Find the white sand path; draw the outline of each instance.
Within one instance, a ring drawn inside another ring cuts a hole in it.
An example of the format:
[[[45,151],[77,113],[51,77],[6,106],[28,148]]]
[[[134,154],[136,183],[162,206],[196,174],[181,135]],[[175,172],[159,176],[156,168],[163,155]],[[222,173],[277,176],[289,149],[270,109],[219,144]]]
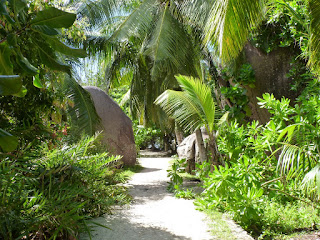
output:
[[[202,212],[196,211],[192,200],[179,199],[175,198],[173,194],[167,191],[168,182],[167,171],[171,158],[140,158],[139,162],[144,168],[142,171],[134,175],[128,183],[130,187],[130,193],[135,201],[128,207],[117,211],[112,215],[106,215],[94,220],[110,228],[110,229],[99,227],[92,233],[92,240],[173,240],[177,239],[188,240],[202,240],[219,239],[210,234],[209,229],[205,220],[205,216]],[[244,233],[245,237],[240,239],[252,239]],[[90,239],[82,235],[81,240]],[[243,235],[242,231],[239,235]]]

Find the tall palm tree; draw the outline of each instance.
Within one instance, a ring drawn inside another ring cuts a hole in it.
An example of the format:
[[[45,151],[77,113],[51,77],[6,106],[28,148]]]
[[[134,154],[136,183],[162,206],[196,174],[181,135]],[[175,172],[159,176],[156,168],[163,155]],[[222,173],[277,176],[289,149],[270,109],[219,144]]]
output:
[[[176,78],[181,87],[182,91],[168,90],[164,92],[156,99],[155,103],[159,105],[170,117],[174,118],[177,123],[187,131],[196,131],[197,139],[202,138],[200,128],[204,126],[209,136],[209,146],[212,156],[212,160],[214,164],[219,164],[220,162],[218,149],[216,143],[215,135],[219,122],[217,117],[221,114],[216,108],[216,104],[212,96],[210,87],[196,78],[179,75]],[[197,141],[200,145],[200,152],[201,150],[201,141]],[[227,117],[226,113],[221,121]],[[201,160],[203,163],[203,157],[200,156]]]
[[[116,5],[111,3],[99,14],[95,13],[98,17],[95,23],[100,26],[106,26],[100,22],[104,20],[107,24],[113,23],[110,29],[99,36],[92,36],[88,38],[88,46],[95,51],[103,50],[107,55],[109,62],[106,72],[106,79],[111,87],[128,82],[128,76],[132,77],[130,81],[131,107],[133,113],[138,119],[142,116],[146,122],[160,122],[161,111],[152,103],[160,93],[169,88],[179,88],[173,75],[182,74],[197,77],[201,77],[201,60],[209,57],[208,51],[202,45],[201,32],[212,3],[211,0],[176,1],[168,0],[146,0],[139,2],[126,0],[127,6],[134,4],[134,8],[128,7],[128,11],[123,8],[121,4]],[[80,8],[82,13],[90,16],[91,9],[99,10],[96,6],[100,4],[108,5],[103,1],[95,1],[94,4],[89,3]]]

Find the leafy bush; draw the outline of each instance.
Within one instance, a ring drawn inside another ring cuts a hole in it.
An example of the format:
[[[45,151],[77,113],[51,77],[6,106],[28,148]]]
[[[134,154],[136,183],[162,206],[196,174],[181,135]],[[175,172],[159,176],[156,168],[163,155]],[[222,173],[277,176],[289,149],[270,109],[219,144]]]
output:
[[[152,148],[156,148],[160,149],[162,145],[161,138],[159,138],[163,135],[161,130],[155,127],[144,127],[143,125],[139,125],[135,120],[133,127],[135,139],[136,146],[138,150],[148,148],[150,145]]]
[[[319,113],[320,100],[319,95],[319,83],[312,81],[299,99],[299,103],[292,107],[289,100],[284,98],[280,100],[275,99],[272,94],[265,94],[259,99],[261,107],[266,108],[271,115],[270,121],[264,125],[254,122],[241,125],[235,121],[225,125],[217,134],[219,150],[226,162],[225,166],[216,166],[213,171],[205,165],[199,168],[198,174],[203,182],[205,190],[196,203],[203,209],[212,209],[216,208],[230,213],[233,218],[243,227],[256,236],[271,236],[281,233],[289,233],[301,229],[310,229],[320,220],[318,212],[308,205],[317,206],[320,188],[318,184],[319,174]],[[276,214],[280,209],[282,214]],[[308,221],[301,221],[307,217]]]
[[[171,192],[179,191],[181,184],[182,186],[183,180],[183,178],[179,174],[185,171],[185,167],[184,169],[183,164],[185,161],[185,159],[180,160],[176,159],[175,159],[173,163],[171,164],[171,168],[167,170],[168,174],[166,175],[169,177],[170,181],[168,186],[168,190]]]
[[[255,229],[259,228],[262,211],[260,204],[261,198],[264,192],[263,188],[261,186],[261,181],[263,172],[263,167],[260,166],[258,162],[252,162],[245,158],[237,164],[232,165],[232,169],[227,163],[226,166],[215,167],[214,171],[209,173],[207,177],[202,179],[205,190],[202,195],[202,200],[198,199],[198,204],[205,206],[206,209],[218,208],[223,211],[227,211],[231,212],[235,220],[242,223],[240,224],[247,229]]]
[[[8,157],[1,161],[0,178],[1,190],[0,201],[0,238],[7,239],[17,239],[29,237],[35,237],[39,239],[65,239],[72,236],[76,237],[79,232],[91,230],[86,225],[85,221],[94,216],[98,216],[106,212],[110,212],[112,204],[127,203],[129,199],[123,186],[115,186],[114,175],[117,171],[114,167],[120,157],[114,157],[97,151],[95,137],[88,137],[83,139],[77,144],[70,146],[65,145],[58,149],[49,150],[47,145],[36,155],[26,157],[18,161],[14,161]],[[40,153],[43,157],[39,158]]]
[[[167,171],[167,176],[168,176],[170,180],[168,184],[168,191],[174,193],[177,198],[191,199],[195,199],[196,194],[193,190],[193,187],[189,187],[183,186],[184,180],[188,179],[193,180],[198,179],[197,177],[188,173],[186,173],[186,166],[187,164],[185,159],[181,159],[175,158],[171,166]]]

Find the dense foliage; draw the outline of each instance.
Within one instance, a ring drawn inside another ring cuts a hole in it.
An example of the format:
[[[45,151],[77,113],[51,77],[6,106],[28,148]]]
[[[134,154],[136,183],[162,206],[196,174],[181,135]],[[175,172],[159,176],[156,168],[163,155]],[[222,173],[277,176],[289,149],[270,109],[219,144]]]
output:
[[[86,220],[110,211],[111,205],[128,203],[129,199],[124,188],[115,184],[124,179],[116,176],[118,171],[114,168],[118,165],[119,157],[109,156],[100,145],[97,137],[88,137],[81,139],[78,143],[73,145],[61,144],[55,148],[47,144],[42,145],[37,151],[27,152],[19,158],[9,155],[1,160],[0,175],[1,196],[0,209],[0,239],[6,240],[27,238],[48,239],[65,239],[69,237],[77,237],[80,232],[89,232]]]
[[[271,1],[267,0],[215,0],[174,1],[170,0],[57,1],[1,0],[0,5],[0,151],[0,225],[0,239],[49,238],[77,237],[78,232],[88,231],[85,220],[109,211],[111,204],[127,202],[123,188],[114,186],[118,177],[116,168],[118,157],[108,156],[96,143],[95,138],[80,137],[84,134],[93,135],[98,118],[89,96],[73,77],[81,72],[74,73],[71,66],[91,65],[87,79],[81,78],[82,83],[101,86],[120,104],[125,112],[135,120],[133,125],[137,148],[155,147],[168,150],[168,144],[175,145],[174,130],[184,130],[185,135],[194,132],[205,152],[200,151],[201,160],[193,174],[201,182],[204,192],[197,198],[197,205],[203,209],[218,209],[229,214],[242,226],[254,235],[262,238],[303,229],[317,228],[319,221],[320,172],[319,153],[320,86],[316,78],[319,74],[320,36],[320,5],[318,0]],[[269,113],[270,119],[264,124],[251,120],[251,107],[257,103],[248,97],[257,84],[254,69],[246,60],[242,51],[249,40],[250,45],[258,48],[260,54],[271,54],[278,49],[289,49],[292,59],[286,77],[292,82],[290,89],[300,95],[296,100],[284,98],[276,99],[271,92],[259,95],[258,104]],[[181,188],[184,159],[174,163],[169,171],[170,189],[182,197],[192,198],[194,194]],[[207,129],[208,141],[202,140],[201,127]],[[89,57],[82,61],[77,59],[86,57],[89,52]],[[72,46],[85,47],[86,51]]]
[[[319,223],[318,207],[319,195],[319,187],[318,183],[319,175],[318,137],[319,103],[319,84],[317,80],[308,85],[294,106],[290,106],[290,101],[284,98],[280,100],[275,99],[272,94],[264,94],[259,103],[264,108],[268,109],[271,115],[269,122],[263,125],[255,122],[239,124],[236,119],[224,124],[219,130],[217,141],[219,151],[225,161],[225,165],[211,167],[211,163],[202,164],[197,171],[198,178],[203,181],[202,186],[205,190],[197,200],[197,204],[202,210],[219,209],[224,212],[228,212],[239,224],[255,236],[267,237],[283,233],[288,234],[300,229],[315,229]],[[178,191],[178,195],[183,196],[179,187],[182,182],[179,176],[180,167],[183,162],[173,164],[170,174],[172,183]],[[278,209],[283,210],[279,216]],[[293,225],[292,218],[296,219]]]
[[[86,52],[66,44],[68,35],[72,35],[76,28],[72,27],[77,15],[54,7],[53,1],[10,1],[0,1],[0,123],[0,186],[1,190],[0,213],[0,239],[57,239],[76,238],[80,232],[91,231],[85,220],[110,212],[112,204],[127,203],[129,199],[124,188],[114,185],[123,179],[116,169],[120,157],[109,156],[95,138],[80,136],[84,134],[92,135],[98,118],[88,93],[84,91],[71,75],[71,60],[86,56]]]

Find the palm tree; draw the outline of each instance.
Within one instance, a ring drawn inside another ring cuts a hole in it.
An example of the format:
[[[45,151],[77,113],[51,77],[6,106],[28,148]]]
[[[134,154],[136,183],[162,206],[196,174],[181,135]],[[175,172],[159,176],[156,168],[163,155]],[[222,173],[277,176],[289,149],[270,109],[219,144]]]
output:
[[[212,6],[205,28],[205,43],[213,42],[217,45],[220,57],[222,63],[227,63],[231,60],[237,57],[247,42],[250,34],[262,21],[266,15],[267,7],[271,7],[277,4],[281,4],[288,8],[296,22],[301,22],[301,18],[290,6],[286,1],[251,0],[216,0]],[[311,21],[302,23],[306,26],[307,33],[309,40],[309,66],[318,74],[320,74],[320,63],[318,60],[320,56],[320,2],[317,0],[306,0],[301,2],[309,9],[307,18]]]
[[[218,124],[217,117],[220,113],[217,109],[216,104],[213,98],[209,87],[198,79],[180,75],[175,77],[183,91],[167,90],[158,97],[155,102],[157,104],[171,117],[186,131],[195,131],[197,136],[197,141],[200,152],[200,161],[204,161],[207,156],[203,156],[203,151],[201,145],[203,141],[200,128],[204,126],[209,136],[209,148],[212,155],[212,160],[213,164],[217,164],[221,163],[215,137],[215,132],[217,129]],[[227,117],[226,113],[221,121]]]
[[[111,1],[109,5],[106,1],[96,1],[92,3],[87,3],[78,8],[83,15],[93,16],[98,15],[97,19],[91,19],[91,22],[104,27],[100,29],[100,36],[88,36],[87,46],[95,52],[105,51],[109,64],[106,70],[106,80],[110,87],[116,87],[122,84],[130,84],[131,108],[134,117],[138,119],[144,118],[144,122],[158,122],[163,115],[157,106],[153,105],[155,98],[166,89],[175,89],[179,87],[173,75],[180,74],[201,77],[201,60],[210,58],[207,49],[202,46],[201,33],[204,24],[212,3],[210,0],[177,1],[167,0],[147,0],[140,2],[127,0],[117,4],[113,4],[118,1]],[[129,7],[127,11],[120,3],[124,2],[128,5],[132,4],[137,7]],[[105,32],[106,24],[111,27]],[[98,5],[102,5],[100,13]],[[94,8],[95,14],[91,13]]]

